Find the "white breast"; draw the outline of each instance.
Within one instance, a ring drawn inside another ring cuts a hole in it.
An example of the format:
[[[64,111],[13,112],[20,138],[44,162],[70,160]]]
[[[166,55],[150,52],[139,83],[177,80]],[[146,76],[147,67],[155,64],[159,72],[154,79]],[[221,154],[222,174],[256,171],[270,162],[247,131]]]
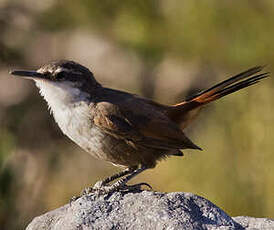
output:
[[[69,82],[52,82],[40,80],[36,80],[36,84],[40,89],[40,93],[44,98],[47,102],[50,110],[53,114],[55,120],[63,132],[65,134],[72,140],[84,149],[97,157],[97,152],[102,146],[103,133],[99,132],[97,128],[93,126],[91,109],[92,103],[89,99],[87,93],[81,91],[77,88],[73,87],[73,84]]]

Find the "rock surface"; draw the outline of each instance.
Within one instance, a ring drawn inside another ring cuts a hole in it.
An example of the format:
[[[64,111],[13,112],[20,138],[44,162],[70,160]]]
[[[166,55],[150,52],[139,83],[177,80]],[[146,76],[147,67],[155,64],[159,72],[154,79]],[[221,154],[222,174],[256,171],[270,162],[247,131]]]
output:
[[[240,216],[238,217],[233,217],[233,220],[240,224],[244,229],[253,230],[274,230],[274,219],[262,218],[257,218],[244,216]]]
[[[195,229],[219,229],[224,230],[229,229],[274,229],[274,220],[262,218],[239,217],[231,218],[226,213],[209,201],[199,196],[188,193],[164,193],[149,191],[138,191],[134,192],[114,192],[114,194],[97,197],[93,194],[85,195],[73,202],[62,207],[35,218],[28,226],[26,230],[36,230],[40,229],[61,230],[112,229],[186,229],[190,230]]]

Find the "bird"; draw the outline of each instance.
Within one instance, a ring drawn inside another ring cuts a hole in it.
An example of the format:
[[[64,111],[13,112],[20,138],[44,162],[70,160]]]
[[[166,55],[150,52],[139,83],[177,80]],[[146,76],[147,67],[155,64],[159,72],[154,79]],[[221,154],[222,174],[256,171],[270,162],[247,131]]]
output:
[[[203,150],[185,135],[184,130],[196,117],[204,106],[227,95],[255,84],[270,75],[266,72],[262,72],[264,66],[256,66],[229,78],[174,105],[165,105],[134,94],[105,87],[100,84],[89,69],[74,61],[68,60],[52,61],[36,70],[13,70],[10,74],[35,81],[41,95],[47,102],[49,109],[62,132],[83,149],[94,157],[98,159],[110,162],[116,166],[123,166],[123,170],[109,177],[99,181],[85,192],[99,191],[103,193],[109,193],[116,190],[129,188],[134,186],[127,185],[128,181],[142,172],[155,167],[160,160],[173,156],[184,156],[182,150],[187,149]],[[135,186],[150,185],[146,183],[140,183]]]

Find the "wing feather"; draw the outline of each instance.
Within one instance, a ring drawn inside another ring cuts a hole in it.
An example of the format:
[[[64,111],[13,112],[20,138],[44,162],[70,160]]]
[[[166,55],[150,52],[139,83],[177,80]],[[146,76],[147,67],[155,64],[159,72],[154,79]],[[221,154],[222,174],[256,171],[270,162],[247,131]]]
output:
[[[128,103],[124,102],[122,106],[120,104],[103,101],[96,104],[94,112],[94,124],[102,130],[116,138],[123,139],[126,141],[130,140],[135,144],[144,146],[150,148],[170,150],[177,149],[187,149],[185,148],[200,149],[188,138],[187,138],[177,125],[167,118],[164,113],[160,112],[149,104],[142,102],[144,104],[136,106],[136,100],[134,108]]]

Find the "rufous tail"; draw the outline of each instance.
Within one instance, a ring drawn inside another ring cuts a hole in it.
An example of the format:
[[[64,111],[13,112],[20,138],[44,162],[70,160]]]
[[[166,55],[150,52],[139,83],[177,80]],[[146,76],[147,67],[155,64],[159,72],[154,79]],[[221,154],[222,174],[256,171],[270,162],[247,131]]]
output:
[[[195,117],[202,106],[208,103],[216,100],[227,95],[235,92],[252,85],[258,83],[262,79],[268,77],[269,73],[264,73],[256,74],[263,70],[263,66],[257,66],[227,79],[227,80],[221,82],[208,89],[201,92],[193,96],[178,104],[171,106],[167,113],[170,119],[174,121],[178,124],[184,129],[194,117]]]

